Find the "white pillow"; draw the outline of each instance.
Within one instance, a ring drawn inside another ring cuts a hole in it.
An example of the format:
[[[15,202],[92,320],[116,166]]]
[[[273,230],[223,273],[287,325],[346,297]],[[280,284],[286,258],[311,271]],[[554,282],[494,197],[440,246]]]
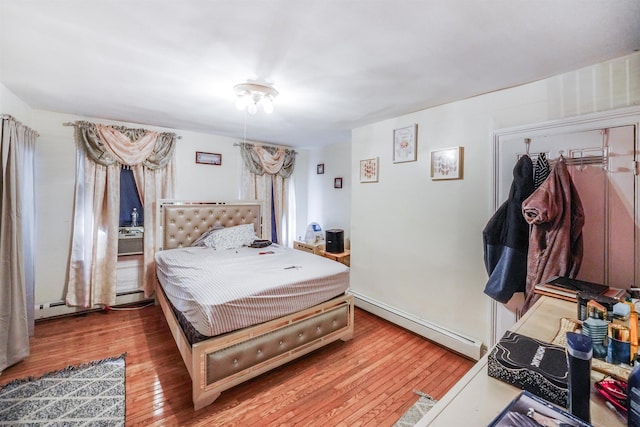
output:
[[[241,247],[250,245],[256,238],[253,224],[245,224],[226,228],[217,231],[209,236],[205,240],[205,245],[217,250],[230,249],[236,249]]]
[[[205,241],[211,234],[218,231],[223,229],[224,227],[221,225],[216,225],[211,229],[207,231],[204,233],[193,242],[190,246],[193,247],[202,247],[206,246]]]

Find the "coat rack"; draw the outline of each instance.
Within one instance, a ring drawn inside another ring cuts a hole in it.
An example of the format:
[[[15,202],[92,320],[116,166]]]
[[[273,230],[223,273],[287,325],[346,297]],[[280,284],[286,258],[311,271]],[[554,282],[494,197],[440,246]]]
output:
[[[608,167],[608,145],[606,141],[608,137],[608,129],[602,129],[603,137],[603,146],[601,147],[574,149],[569,150],[568,155],[565,156],[564,150],[558,150],[560,156],[564,157],[567,166],[576,166],[579,170],[583,170],[589,165],[600,165],[606,171]],[[542,152],[530,152],[531,138],[524,138],[525,149],[525,153],[516,155],[518,160],[525,155],[529,156],[534,163]],[[549,151],[543,152],[552,167],[558,159],[552,159]]]

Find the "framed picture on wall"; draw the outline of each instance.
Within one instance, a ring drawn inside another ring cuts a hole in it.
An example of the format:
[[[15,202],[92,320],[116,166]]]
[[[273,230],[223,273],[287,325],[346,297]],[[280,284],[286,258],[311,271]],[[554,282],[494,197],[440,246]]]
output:
[[[393,163],[409,162],[417,160],[417,149],[416,145],[417,131],[417,124],[397,129],[393,130]]]
[[[431,180],[440,180],[463,179],[463,147],[453,147],[449,148],[431,151]]]
[[[341,177],[336,177],[338,178],[334,178],[334,188],[341,189],[342,187],[343,181]]]
[[[213,153],[201,152],[197,151],[196,153],[195,162],[198,164],[221,165],[221,154]]]
[[[317,167],[317,174],[324,174],[324,164],[318,164]]]
[[[377,158],[366,159],[360,161],[360,183],[373,182],[378,182],[378,158]]]

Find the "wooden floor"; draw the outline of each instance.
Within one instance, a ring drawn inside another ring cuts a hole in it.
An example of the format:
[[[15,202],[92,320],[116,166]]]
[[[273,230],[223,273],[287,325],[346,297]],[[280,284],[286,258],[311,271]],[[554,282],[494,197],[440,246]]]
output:
[[[31,357],[8,369],[0,376],[0,384],[31,375],[36,376],[71,365],[126,353],[126,426],[148,425],[167,426],[288,426],[293,425],[316,426],[391,426],[418,398],[412,390],[420,390],[438,399],[472,366],[473,362],[359,309],[355,313],[355,335],[352,341],[333,343],[300,359],[226,391],[210,407],[194,412],[191,399],[191,381],[159,307],[153,306],[140,309],[124,311],[96,312],[78,316],[37,322],[31,344]]]

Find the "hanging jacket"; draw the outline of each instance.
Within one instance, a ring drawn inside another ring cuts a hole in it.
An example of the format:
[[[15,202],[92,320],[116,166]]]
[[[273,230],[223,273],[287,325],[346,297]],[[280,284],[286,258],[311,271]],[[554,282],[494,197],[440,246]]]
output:
[[[574,279],[577,275],[581,265],[583,253],[583,238],[582,229],[584,225],[584,211],[580,198],[568,172],[565,160],[562,156],[556,163],[549,176],[544,182],[522,205],[522,213],[527,223],[531,225],[527,270],[526,295],[523,312],[527,310],[537,299],[534,289],[535,285],[546,281],[555,276],[567,276]]]
[[[544,152],[541,152],[537,157],[534,166],[534,188],[536,189],[546,180],[550,173],[551,169],[550,165],[548,161]]]
[[[515,292],[525,292],[527,265],[527,252],[529,241],[529,227],[522,215],[522,202],[534,192],[533,171],[533,165],[529,156],[523,156],[518,161],[513,170],[513,180],[508,198],[499,208],[489,221],[483,232],[484,258],[485,265],[489,278],[484,290],[485,294],[502,303],[508,302]]]

